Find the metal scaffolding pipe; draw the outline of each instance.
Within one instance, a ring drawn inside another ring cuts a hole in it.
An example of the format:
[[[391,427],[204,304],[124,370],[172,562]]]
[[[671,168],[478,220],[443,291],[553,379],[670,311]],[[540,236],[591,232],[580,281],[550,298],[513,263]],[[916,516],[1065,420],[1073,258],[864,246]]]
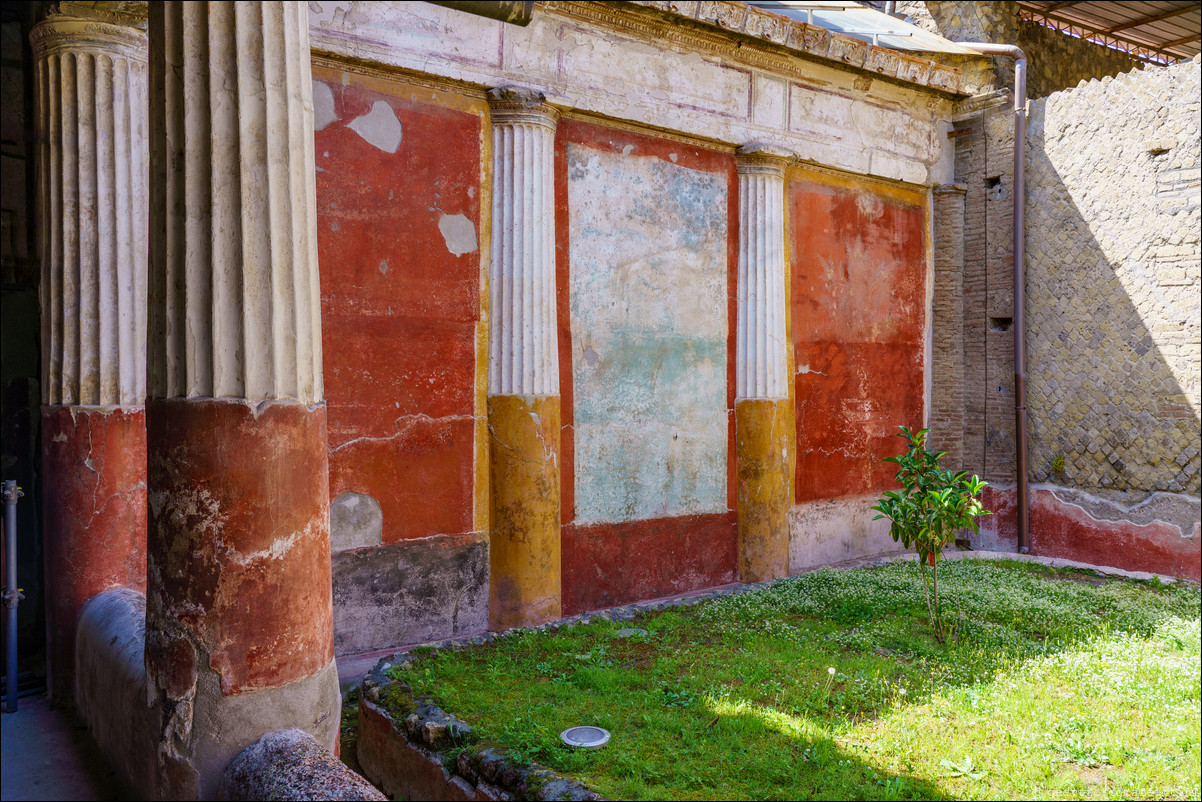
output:
[[[7,611],[6,650],[6,698],[5,711],[9,713],[17,712],[18,702],[17,651],[17,609],[19,601],[22,597],[17,584],[17,499],[24,494],[13,480],[5,480],[3,491],[5,511],[4,523],[5,535],[5,559],[6,565],[5,588],[3,601]]]
[[[959,42],[959,44],[984,54],[1008,57],[1015,59],[1014,112],[1014,164],[1013,259],[1015,398],[1015,464],[1017,487],[1017,539],[1019,553],[1029,553],[1027,443],[1025,340],[1025,164],[1027,132],[1026,94],[1027,59],[1023,51],[1015,45],[989,43]]]

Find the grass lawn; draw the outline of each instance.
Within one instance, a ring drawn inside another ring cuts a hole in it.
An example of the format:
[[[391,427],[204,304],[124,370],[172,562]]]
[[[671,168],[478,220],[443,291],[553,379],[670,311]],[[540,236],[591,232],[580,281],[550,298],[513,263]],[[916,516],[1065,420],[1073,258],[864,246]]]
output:
[[[479,647],[428,654],[397,676],[471,724],[484,740],[576,777],[612,799],[667,799],[1200,798],[1200,595],[1197,585],[1159,586],[1015,562],[971,561],[941,563],[939,581],[946,608],[962,612],[957,641],[940,647],[931,634],[918,566],[910,560],[874,568],[815,571],[757,591],[654,613],[628,624],[600,621],[558,632],[522,633]],[[611,731],[610,746],[595,752],[561,746],[559,731],[585,723]],[[644,627],[649,635],[619,638],[622,627]]]

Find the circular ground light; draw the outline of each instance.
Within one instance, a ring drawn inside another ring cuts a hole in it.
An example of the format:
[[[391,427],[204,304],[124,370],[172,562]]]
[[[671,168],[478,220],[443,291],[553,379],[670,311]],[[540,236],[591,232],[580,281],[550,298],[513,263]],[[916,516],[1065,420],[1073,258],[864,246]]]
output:
[[[598,749],[607,745],[610,739],[610,733],[602,728],[591,726],[577,726],[563,731],[560,735],[562,741],[569,746],[588,749]]]

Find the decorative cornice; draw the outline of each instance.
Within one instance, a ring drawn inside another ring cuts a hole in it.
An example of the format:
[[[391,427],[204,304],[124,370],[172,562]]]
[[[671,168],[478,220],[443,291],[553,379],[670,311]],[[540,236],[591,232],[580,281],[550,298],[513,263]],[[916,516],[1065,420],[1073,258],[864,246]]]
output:
[[[935,196],[949,196],[962,195],[967,192],[967,185],[962,183],[952,183],[948,184],[944,184],[934,187],[932,191]]]
[[[516,86],[503,86],[490,89],[485,93],[490,109],[490,118],[494,124],[505,124],[509,125],[526,124],[540,125],[554,130],[559,116],[558,110],[546,103],[546,96],[538,90]]]
[[[97,50],[144,63],[147,59],[148,38],[145,32],[129,26],[67,16],[49,16],[36,25],[31,31],[29,37],[35,57],[40,58],[65,50]]]
[[[656,38],[686,49],[703,49],[787,76],[802,78],[811,77],[797,57],[826,62],[918,89],[954,96],[964,95],[962,70],[874,45],[859,39],[730,0],[707,0],[703,2],[683,2],[679,0],[634,0],[628,3],[611,4],[595,0],[573,2],[546,0],[540,4],[543,9],[648,38]]]
[[[796,154],[784,149],[760,143],[749,143],[736,149],[737,173],[742,174],[762,174],[775,176],[783,179],[785,170],[789,163],[797,158]]]

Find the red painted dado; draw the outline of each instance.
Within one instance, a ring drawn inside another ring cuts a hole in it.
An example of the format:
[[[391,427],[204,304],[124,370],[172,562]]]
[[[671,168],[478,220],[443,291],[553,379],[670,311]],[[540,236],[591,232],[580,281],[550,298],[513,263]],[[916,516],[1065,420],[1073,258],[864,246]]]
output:
[[[142,408],[102,410],[68,406],[43,407],[42,422],[44,548],[47,610],[49,683],[53,699],[73,699],[75,623],[84,604],[96,594],[114,588],[129,588],[144,592],[146,585],[146,542],[147,520],[146,469],[146,418]]]
[[[919,429],[923,418],[926,261],[925,254],[925,210],[919,199],[912,202],[859,185],[833,185],[817,181],[790,180],[788,189],[791,238],[791,295],[793,340],[796,369],[796,502],[872,492],[892,486],[895,467],[881,459],[901,452],[901,442],[895,435],[902,424]]]
[[[317,218],[322,297],[323,360],[329,431],[330,490],[333,497],[348,491],[370,494],[380,503],[384,518],[383,542],[472,530],[474,459],[473,428],[476,358],[476,325],[480,312],[480,250],[453,255],[438,225],[443,216],[465,215],[480,238],[481,116],[430,100],[435,94],[396,81],[314,66],[314,79],[331,88],[336,118],[315,133]],[[402,139],[395,153],[386,152],[348,126],[385,103],[399,121]]]
[[[219,673],[225,695],[281,686],[312,675],[333,659],[329,507],[325,409],[291,402],[266,402],[256,407],[246,402],[205,399],[174,399],[147,403],[149,499],[148,558],[151,581],[147,597],[148,667],[157,682],[191,683],[201,659]]]
[[[567,615],[691,591],[735,581],[737,570],[737,522],[732,513],[589,526],[565,525],[562,531],[562,614]]]
[[[1061,501],[1049,490],[1033,488],[1030,495],[1029,526],[1032,553],[1041,556],[1054,557],[1136,571],[1144,571],[1187,578],[1196,582],[1202,580],[1202,552],[1198,525],[1185,538],[1177,526],[1161,521],[1138,525],[1129,521],[1109,521],[1096,519],[1079,506]],[[989,486],[982,492],[982,503],[993,515],[980,519],[981,528],[997,540],[1016,546],[1016,490]]]

